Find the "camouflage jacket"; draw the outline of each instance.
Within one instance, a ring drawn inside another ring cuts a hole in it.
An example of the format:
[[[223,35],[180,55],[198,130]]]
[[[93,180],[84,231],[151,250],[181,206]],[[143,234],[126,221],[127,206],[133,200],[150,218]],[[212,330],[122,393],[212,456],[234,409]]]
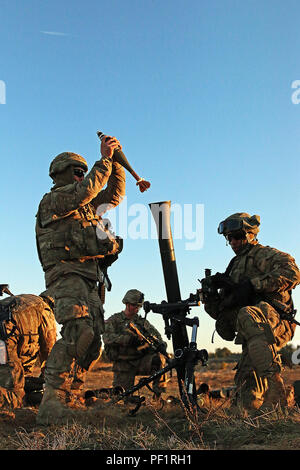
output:
[[[36,235],[38,254],[45,273],[46,285],[47,287],[61,275],[73,272],[93,280],[98,279],[98,271],[96,259],[116,252],[118,247],[113,236],[107,232],[101,220],[101,214],[120,203],[125,194],[125,173],[123,167],[107,158],[103,158],[96,162],[91,170],[82,182],[77,182],[58,187],[54,186],[50,192],[45,194],[39,205],[36,217]],[[99,228],[108,235],[105,239],[99,237]],[[102,189],[107,182],[107,186],[103,191]]]
[[[249,244],[241,253],[234,257],[229,265],[228,273],[233,282],[238,283],[249,279],[254,289],[254,303],[261,301],[269,303],[274,307],[285,311],[289,311],[291,307],[291,292],[300,282],[300,272],[293,258],[288,254],[271,247],[258,244]]]
[[[56,341],[56,323],[54,315],[50,307],[41,297],[30,294],[20,294],[22,295],[10,296],[0,301],[0,309],[3,313],[9,309],[11,313],[11,321],[4,321],[4,326],[8,334],[13,333],[7,340],[17,344],[17,352],[26,373],[32,373],[32,369],[38,358],[40,360],[42,370],[52,348]]]
[[[111,361],[120,360],[133,360],[141,358],[145,353],[149,352],[148,347],[139,351],[136,346],[131,344],[133,336],[127,329],[130,322],[134,323],[143,334],[147,333],[155,337],[160,341],[164,343],[160,334],[154,326],[137,314],[131,321],[125,315],[124,310],[111,316],[105,323],[105,332],[103,335],[103,339],[105,347],[105,351]]]
[[[225,272],[233,282],[237,284],[246,280],[250,280],[254,290],[253,297],[250,304],[255,305],[261,301],[265,301],[279,311],[290,312],[292,305],[292,291],[300,282],[300,272],[293,258],[288,254],[273,248],[256,243],[257,244],[249,244],[236,256],[231,260]],[[219,301],[215,300],[205,305],[206,312],[215,319],[218,317],[219,307]],[[235,315],[239,312],[240,307],[227,308]],[[222,289],[220,293],[221,298],[226,298],[226,292]]]

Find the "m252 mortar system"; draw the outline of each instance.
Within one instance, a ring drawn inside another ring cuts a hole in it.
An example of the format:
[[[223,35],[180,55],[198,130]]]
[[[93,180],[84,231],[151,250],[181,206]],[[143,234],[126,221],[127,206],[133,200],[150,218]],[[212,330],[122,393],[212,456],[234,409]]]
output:
[[[206,349],[197,350],[197,333],[199,325],[199,317],[187,318],[191,308],[200,306],[200,291],[190,295],[188,299],[182,301],[180,290],[172,235],[170,223],[170,217],[171,201],[153,203],[149,205],[156,225],[165,285],[167,300],[158,304],[145,301],[143,307],[146,315],[151,312],[162,314],[165,324],[165,333],[168,339],[172,340],[174,358],[167,358],[167,366],[148,377],[144,377],[133,387],[125,391],[120,387],[115,387],[110,389],[90,390],[86,392],[85,398],[89,400],[92,396],[110,398],[113,404],[125,399],[135,398],[136,407],[129,414],[134,415],[146,398],[137,396],[132,397],[133,393],[150,384],[157,378],[174,369],[176,369],[180,398],[185,407],[190,411],[198,408],[196,387],[194,373],[195,366],[200,362],[204,366],[209,358]],[[192,327],[191,339],[189,340],[187,327]]]
[[[151,311],[162,315],[165,323],[165,333],[168,339],[172,339],[174,357],[172,366],[176,369],[179,389],[181,399],[187,408],[192,408],[197,406],[197,392],[195,384],[194,371],[196,365],[200,361],[202,365],[206,365],[208,358],[208,354],[205,349],[197,350],[197,333],[199,325],[199,317],[187,318],[191,308],[200,306],[200,294],[198,290],[196,294],[191,294],[188,299],[182,301],[180,291],[175,254],[170,222],[170,217],[171,201],[162,201],[164,202],[152,203],[149,206],[156,225],[157,231],[167,299],[159,304],[144,302],[144,308],[146,315]],[[191,339],[189,340],[187,327],[192,327]]]

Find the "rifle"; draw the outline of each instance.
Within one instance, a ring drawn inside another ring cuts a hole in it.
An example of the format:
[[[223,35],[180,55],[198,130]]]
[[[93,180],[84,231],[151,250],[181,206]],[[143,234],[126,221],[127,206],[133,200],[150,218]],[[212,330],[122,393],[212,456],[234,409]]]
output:
[[[214,300],[219,300],[220,298],[217,287],[213,281],[212,273],[211,269],[206,268],[208,269],[205,269],[205,278],[200,281],[198,278],[199,283],[200,282],[201,286],[201,290],[200,297],[201,301],[205,304]]]
[[[198,280],[201,284],[201,289],[197,292],[199,292],[199,297],[202,303],[207,304],[212,303],[216,303],[222,300],[221,295],[220,297],[219,289],[223,289],[224,292],[223,297],[226,297],[226,295],[230,295],[233,290],[238,288],[238,284],[234,283],[229,277],[226,273],[216,273],[215,275],[211,275],[211,269],[205,269],[205,276],[203,280]],[[285,311],[278,306],[269,299],[267,299],[262,296],[258,296],[253,302],[256,303],[263,300],[269,303],[277,311],[280,316],[281,320],[286,320],[299,326],[300,326],[300,323],[294,318],[297,312],[293,306],[293,302],[291,302],[291,307],[289,312]],[[248,304],[244,304],[243,306]]]
[[[10,305],[0,305],[0,340],[4,341],[10,336],[13,334],[16,328],[16,324],[15,323],[12,319],[12,308],[15,306],[16,302],[14,298],[9,304]],[[9,296],[13,296],[9,289],[9,285],[7,284],[0,284],[0,296],[3,296],[3,293],[5,293],[9,295]],[[8,321],[12,321],[13,325],[13,326],[9,332],[7,332],[6,325],[7,320]]]
[[[199,295],[200,299],[204,304],[221,300],[219,289],[221,289],[224,291],[224,295],[229,295],[233,289],[237,287],[237,286],[230,278],[226,273],[217,273],[214,275],[210,274],[212,273],[211,269],[206,268],[205,271],[205,277],[201,281],[198,279],[201,285],[201,290],[200,288]]]
[[[284,311],[279,311],[280,318],[283,320],[285,320],[289,321],[289,322],[297,325],[300,326],[300,322],[297,321],[294,317],[292,313],[282,312]],[[277,307],[277,312],[279,310]],[[274,307],[275,308],[276,310],[276,307]]]
[[[169,355],[166,353],[166,349],[164,343],[161,342],[155,335],[151,335],[151,334],[145,331],[142,333],[140,329],[132,322],[129,322],[127,326],[128,326],[128,330],[133,334],[138,337],[141,343],[137,348],[138,351],[142,350],[146,348],[151,348],[154,352],[158,352],[162,354],[166,357],[167,361],[169,359]]]
[[[106,257],[98,259],[98,265],[100,269],[101,273],[101,278],[99,279],[98,290],[98,294],[100,299],[103,305],[105,302],[105,297],[106,289],[109,293],[112,288],[112,284],[110,279],[107,273],[108,268],[117,260],[119,255],[123,249],[123,239],[117,235],[116,239],[118,242],[118,249],[117,253],[110,255],[104,256]]]

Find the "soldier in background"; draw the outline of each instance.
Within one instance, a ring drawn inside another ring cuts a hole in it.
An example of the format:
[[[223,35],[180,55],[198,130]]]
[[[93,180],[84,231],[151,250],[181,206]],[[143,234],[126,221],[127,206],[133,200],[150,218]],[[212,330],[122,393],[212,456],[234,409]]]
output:
[[[105,332],[103,336],[104,346],[104,350],[109,360],[113,361],[113,387],[120,386],[127,390],[131,388],[134,384],[136,375],[151,375],[165,366],[166,360],[164,356],[158,352],[149,351],[149,349],[144,348],[139,338],[129,330],[128,325],[131,321],[145,335],[149,334],[156,337],[161,343],[161,351],[165,353],[166,349],[166,343],[164,343],[159,332],[146,320],[141,317],[138,313],[144,302],[144,294],[136,289],[131,289],[125,295],[122,301],[126,306],[124,310],[111,316],[105,323]],[[166,391],[166,378],[164,374],[161,378],[154,380],[153,385],[154,399],[158,400],[162,393]]]
[[[54,181],[54,186],[43,198],[39,205],[36,224],[36,235],[39,258],[45,273],[46,286],[53,297],[55,302],[54,314],[57,322],[62,325],[61,338],[55,344],[47,361],[45,371],[45,390],[37,417],[37,424],[63,423],[77,416],[66,404],[71,391],[72,377],[70,373],[74,360],[86,372],[99,355],[101,350],[101,335],[104,330],[104,311],[98,294],[97,283],[103,279],[99,262],[109,256],[116,258],[121,249],[120,240],[113,235],[104,224],[101,215],[108,209],[117,206],[125,195],[125,172],[121,165],[113,160],[114,149],[121,147],[117,138],[102,139],[101,146],[102,158],[96,162],[86,177],[88,168],[86,160],[78,154],[65,152],[55,157],[50,166],[50,176]]]
[[[29,294],[13,295],[0,300],[0,407],[18,408],[23,406],[25,380],[34,381],[34,368],[39,364],[41,369],[41,382],[43,382],[42,376],[44,371],[46,361],[52,348],[56,341],[56,324],[54,315],[52,310],[53,306],[53,301],[45,291],[39,296]]]
[[[205,309],[216,321],[216,330],[222,338],[228,341],[235,339],[235,344],[242,344],[242,356],[237,368],[235,379],[237,390],[238,403],[248,409],[268,408],[279,403],[284,406],[288,405],[288,392],[284,385],[281,375],[282,368],[279,351],[293,338],[296,325],[293,323],[294,311],[291,292],[300,282],[300,273],[295,261],[290,255],[273,248],[259,244],[256,238],[259,231],[260,217],[256,215],[252,216],[246,213],[235,213],[219,224],[218,233],[223,234],[236,256],[230,262],[224,274],[216,273],[209,281],[213,281],[215,287],[220,288],[219,296],[206,303]]]

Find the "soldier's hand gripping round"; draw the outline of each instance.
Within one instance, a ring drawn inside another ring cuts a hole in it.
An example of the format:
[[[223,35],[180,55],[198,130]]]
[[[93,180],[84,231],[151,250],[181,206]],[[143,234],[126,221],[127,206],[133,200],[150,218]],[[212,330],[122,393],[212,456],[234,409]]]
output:
[[[112,159],[113,158],[114,150],[118,148],[122,150],[122,147],[119,141],[115,137],[107,136],[105,137],[107,138],[102,139],[100,147],[101,153],[104,157]]]

